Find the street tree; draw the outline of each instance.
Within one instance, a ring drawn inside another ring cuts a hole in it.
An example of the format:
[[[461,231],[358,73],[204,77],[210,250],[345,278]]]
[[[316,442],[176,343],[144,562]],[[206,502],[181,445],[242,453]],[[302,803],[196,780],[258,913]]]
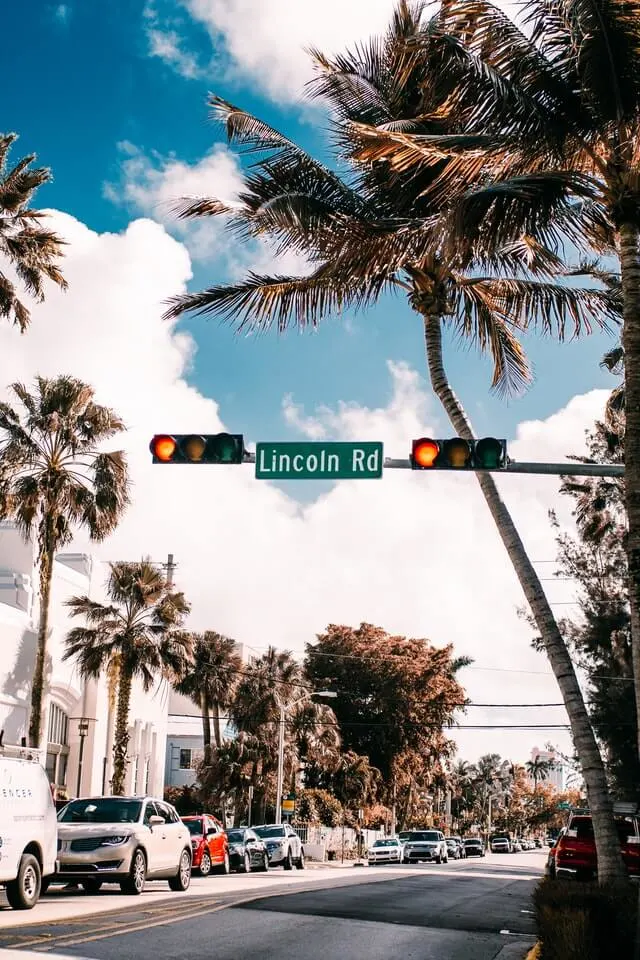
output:
[[[467,181],[458,174],[459,158],[445,153],[468,146],[470,140],[460,139],[458,117],[443,110],[449,93],[457,90],[459,72],[447,69],[447,41],[438,39],[437,21],[424,21],[424,4],[399,0],[386,35],[332,59],[315,50],[312,55],[318,72],[309,94],[330,107],[334,169],[327,167],[270,125],[216,96],[209,100],[214,116],[225,125],[229,140],[255,158],[238,201],[228,205],[214,198],[184,198],[176,208],[181,219],[224,216],[230,229],[245,240],[267,239],[276,252],[303,255],[309,268],[304,277],[251,274],[241,281],[173,297],[166,315],[174,318],[188,311],[233,321],[241,329],[313,328],[330,315],[368,307],[388,293],[402,291],[423,326],[431,383],[457,435],[469,440],[474,438],[472,424],[447,379],[442,352],[442,326],[491,355],[494,388],[516,392],[528,384],[531,375],[517,332],[535,325],[563,340],[568,330],[576,335],[617,320],[606,290],[571,285],[571,271],[551,246],[561,249],[562,230],[575,240],[582,239],[569,203],[554,203],[558,229],[542,228],[534,216],[516,218],[512,234],[502,243],[499,227],[477,230],[474,209],[468,208],[474,243],[464,242],[464,216],[454,222],[447,215],[458,195],[464,196]],[[479,485],[536,621],[571,721],[573,736],[586,772],[603,878],[623,875],[604,767],[571,659],[539,578],[491,473],[478,473]],[[440,138],[441,162],[414,146]],[[482,161],[475,177],[496,166]],[[474,134],[473,146],[484,141]]]
[[[31,746],[39,747],[42,734],[46,659],[49,630],[50,602],[55,553],[70,542],[76,529],[85,529],[93,541],[101,541],[115,529],[129,501],[128,468],[123,451],[104,452],[102,444],[125,430],[123,422],[114,411],[95,402],[93,388],[72,376],[38,377],[32,390],[18,382],[8,388],[17,405],[0,402],[0,519],[13,519],[26,542],[36,542],[39,579],[39,612],[36,656],[32,680],[28,737]]]
[[[63,290],[68,287],[60,269],[60,260],[63,254],[64,241],[54,232],[43,225],[46,214],[30,206],[39,187],[51,181],[51,172],[46,168],[33,166],[35,154],[25,156],[11,166],[9,162],[10,151],[17,138],[15,133],[0,134],[0,257],[9,264],[30,300],[41,302],[45,300],[45,281],[49,280]],[[31,318],[30,311],[11,276],[3,270],[0,274],[0,317],[7,319],[24,332],[28,326]]]
[[[110,564],[106,592],[109,603],[101,603],[86,596],[74,597],[66,601],[72,617],[84,617],[85,625],[73,628],[67,635],[64,659],[75,659],[82,677],[98,678],[116,657],[118,662],[118,694],[114,736],[112,792],[117,796],[124,793],[127,760],[129,715],[133,681],[139,679],[145,691],[149,691],[155,683],[164,678],[170,681],[183,675],[192,651],[192,636],[181,628],[190,608],[183,593],[174,591],[161,570],[147,559],[136,562],[119,562]]]
[[[193,651],[183,674],[175,679],[174,688],[178,693],[190,697],[200,709],[203,728],[204,762],[211,761],[211,723],[213,715],[213,728],[215,747],[219,750],[222,745],[221,712],[230,707],[241,672],[242,660],[236,652],[236,641],[213,631],[192,635]]]
[[[466,697],[456,675],[467,660],[454,657],[451,646],[436,649],[427,640],[388,635],[382,628],[364,623],[357,628],[332,624],[306,649],[305,672],[313,689],[330,689],[338,694],[331,703],[339,725],[344,750],[368,757],[369,763],[380,771],[390,805],[397,804],[401,811],[410,808],[411,792],[427,790],[442,759],[454,751],[445,731],[455,723],[456,710],[464,706]]]

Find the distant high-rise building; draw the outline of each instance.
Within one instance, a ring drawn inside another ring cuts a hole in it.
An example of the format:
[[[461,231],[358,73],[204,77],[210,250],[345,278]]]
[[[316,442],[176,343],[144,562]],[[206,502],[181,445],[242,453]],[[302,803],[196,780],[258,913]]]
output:
[[[566,765],[558,755],[553,750],[541,750],[536,746],[531,749],[531,762],[538,760],[544,761],[550,765],[546,774],[540,781],[548,784],[553,787],[559,792],[564,792],[567,788],[567,780],[568,770]]]

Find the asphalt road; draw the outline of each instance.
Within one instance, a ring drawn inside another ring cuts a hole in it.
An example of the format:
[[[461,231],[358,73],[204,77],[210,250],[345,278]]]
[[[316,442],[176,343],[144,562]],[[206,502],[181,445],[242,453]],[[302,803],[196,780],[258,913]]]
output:
[[[484,860],[470,860],[437,868],[431,866],[363,869],[359,875],[313,883],[312,879],[259,892],[230,892],[188,899],[176,897],[149,905],[128,906],[114,915],[87,916],[44,926],[31,924],[0,932],[0,945],[103,960],[211,960],[242,960],[255,957],[267,960],[485,960],[522,958],[535,940],[530,897],[545,858],[532,853],[518,856],[493,856]]]

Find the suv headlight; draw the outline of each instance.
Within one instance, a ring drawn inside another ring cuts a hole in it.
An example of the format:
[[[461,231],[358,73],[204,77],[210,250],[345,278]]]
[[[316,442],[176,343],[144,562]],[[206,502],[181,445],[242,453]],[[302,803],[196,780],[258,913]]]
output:
[[[100,845],[103,846],[115,846],[123,844],[130,840],[130,835],[115,835],[101,838]]]

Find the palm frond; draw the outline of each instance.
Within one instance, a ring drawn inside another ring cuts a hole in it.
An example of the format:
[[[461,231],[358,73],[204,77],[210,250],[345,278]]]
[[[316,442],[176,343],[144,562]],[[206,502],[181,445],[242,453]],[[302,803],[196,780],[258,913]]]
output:
[[[455,329],[466,342],[476,345],[481,353],[489,353],[493,363],[492,389],[503,395],[517,395],[523,392],[533,379],[525,353],[512,325],[497,311],[495,299],[481,284],[460,282],[456,288],[456,310],[453,320]]]
[[[322,266],[314,274],[302,278],[261,276],[250,272],[246,280],[235,284],[216,286],[196,294],[185,294],[168,300],[169,305],[165,318],[175,318],[188,311],[201,315],[217,315],[222,319],[235,323],[239,330],[250,328],[265,330],[275,326],[280,333],[294,323],[301,328],[317,326],[320,321],[351,307],[361,308],[376,301],[388,285],[387,279],[373,277],[366,281],[349,279],[341,283],[329,268]]]

